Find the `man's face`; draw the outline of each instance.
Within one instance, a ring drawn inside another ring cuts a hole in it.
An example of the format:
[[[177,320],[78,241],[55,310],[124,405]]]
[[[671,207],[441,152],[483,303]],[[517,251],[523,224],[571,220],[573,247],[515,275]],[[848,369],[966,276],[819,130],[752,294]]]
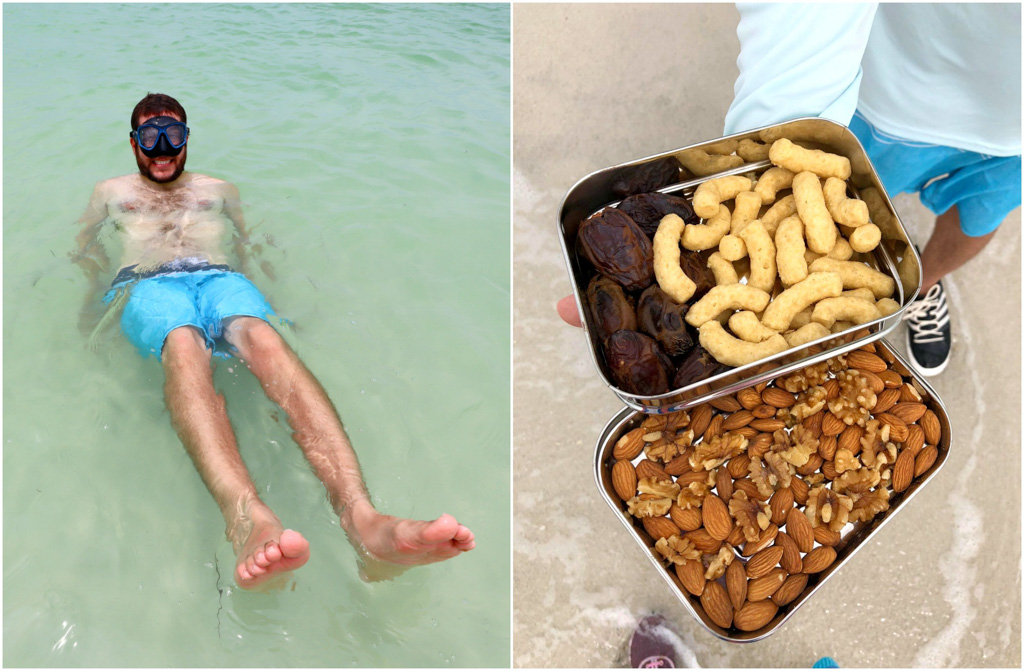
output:
[[[133,137],[130,142],[134,152],[140,173],[145,177],[157,183],[167,183],[172,182],[178,178],[184,170],[187,154],[187,143],[177,156],[161,156],[151,157],[144,154]],[[162,113],[140,117],[139,126],[158,116],[171,117],[181,122],[180,116],[171,112],[160,112]]]

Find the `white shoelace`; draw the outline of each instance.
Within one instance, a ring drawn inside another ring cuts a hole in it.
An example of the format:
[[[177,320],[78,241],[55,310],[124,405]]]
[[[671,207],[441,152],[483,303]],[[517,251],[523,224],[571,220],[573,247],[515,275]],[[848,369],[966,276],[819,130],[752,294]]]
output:
[[[942,327],[949,323],[948,307],[943,295],[943,288],[938,284],[934,284],[922,299],[914,302],[905,310],[904,317],[913,327],[911,331],[913,343],[921,344],[943,340]]]

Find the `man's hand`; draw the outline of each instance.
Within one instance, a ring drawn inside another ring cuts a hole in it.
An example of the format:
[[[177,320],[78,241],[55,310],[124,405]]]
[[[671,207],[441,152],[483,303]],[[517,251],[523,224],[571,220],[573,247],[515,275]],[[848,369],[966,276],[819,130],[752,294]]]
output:
[[[557,302],[556,309],[561,319],[571,326],[582,327],[582,322],[581,317],[577,309],[575,300],[573,295],[568,295]]]

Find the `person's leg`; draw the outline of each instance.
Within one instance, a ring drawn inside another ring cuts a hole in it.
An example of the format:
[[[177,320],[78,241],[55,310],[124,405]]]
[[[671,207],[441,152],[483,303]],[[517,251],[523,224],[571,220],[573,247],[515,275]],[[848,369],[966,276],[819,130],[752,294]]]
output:
[[[221,510],[226,523],[226,533],[238,557],[235,575],[238,586],[248,590],[270,579],[304,564],[309,558],[309,543],[297,532],[284,529],[275,514],[260,500],[239,452],[227,414],[224,398],[214,390],[210,361],[211,354],[202,335],[194,327],[186,326],[173,329],[164,341],[162,360],[166,378],[165,395],[172,423],[201,477]]]
[[[448,514],[432,521],[415,521],[383,515],[373,508],[362,477],[357,458],[336,410],[324,389],[275,330],[263,320],[250,317],[234,317],[225,321],[224,335],[259,381],[268,397],[280,406],[287,414],[294,438],[318,477],[324,484],[330,501],[353,545],[360,552],[364,577],[371,580],[389,577],[406,567],[441,561],[458,555],[475,547],[473,533]]]
[[[951,272],[959,268],[981,251],[995,235],[995,230],[983,236],[974,237],[964,234],[961,228],[958,208],[955,205],[937,217],[934,231],[921,253],[923,280],[919,294],[924,295],[935,283]]]

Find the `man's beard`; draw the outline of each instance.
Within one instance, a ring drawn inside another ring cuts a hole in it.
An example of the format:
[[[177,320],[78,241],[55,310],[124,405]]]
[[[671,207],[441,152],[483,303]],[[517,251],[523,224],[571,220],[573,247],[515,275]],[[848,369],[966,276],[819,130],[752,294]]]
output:
[[[146,163],[147,157],[139,151],[136,151],[137,166],[141,174],[148,179],[156,183],[169,183],[175,181],[183,173],[185,165],[184,156],[181,162],[177,162],[177,157],[165,157],[170,159],[175,167],[175,171],[168,177],[164,178],[157,178],[152,174],[151,169]],[[188,150],[183,147],[182,152],[183,154]],[[158,159],[163,157],[154,157]],[[151,161],[154,159],[147,159]]]

